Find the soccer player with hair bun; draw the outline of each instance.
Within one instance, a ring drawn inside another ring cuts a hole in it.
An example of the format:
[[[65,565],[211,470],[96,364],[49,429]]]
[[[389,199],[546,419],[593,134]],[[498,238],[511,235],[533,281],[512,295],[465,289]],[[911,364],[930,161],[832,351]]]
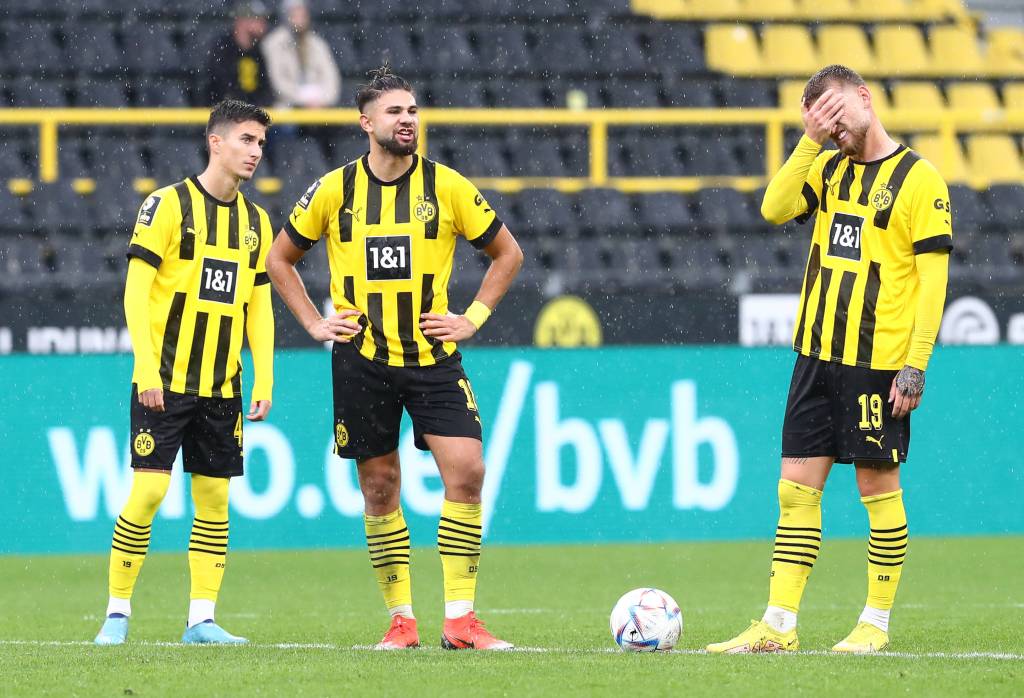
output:
[[[474,335],[487,320],[512,283],[522,263],[522,253],[511,233],[475,187],[456,171],[417,154],[419,113],[413,86],[385,66],[370,72],[368,82],[358,90],[359,122],[370,142],[366,155],[315,180],[298,201],[268,256],[268,271],[283,300],[315,341],[334,341],[332,354],[335,453],[355,460],[365,504],[364,522],[370,560],[392,622],[378,649],[400,649],[420,645],[412,602],[409,566],[410,536],[400,504],[399,429],[403,408],[410,414],[416,447],[433,452],[445,489],[436,537],[443,567],[445,614],[442,646],[448,649],[500,650],[512,647],[491,634],[475,614],[474,603],[483,528],[481,496],[484,474],[481,422],[476,399],[455,344]],[[456,243],[460,237],[492,259],[473,303],[461,314],[449,312],[447,287]],[[331,291],[335,312],[324,319],[309,298],[295,267],[301,256],[323,238],[331,270]]]
[[[852,632],[832,648],[835,652],[868,653],[881,651],[889,645],[889,620],[908,548],[908,527],[900,481],[900,464],[906,461],[910,440],[910,413],[921,404],[927,368],[943,313],[952,235],[949,195],[945,182],[932,164],[888,135],[874,110],[872,94],[859,74],[844,65],[829,65],[810,78],[804,90],[802,109],[805,134],[765,192],[761,212],[771,224],[815,219],[794,336],[796,358],[783,425],[781,475],[777,488],[780,514],[771,565],[769,602],[763,617],[734,639],[708,646],[711,653],[754,653],[798,650],[797,610],[822,542],[822,490],[834,463],[852,463],[870,527],[867,551],[867,602]],[[839,150],[821,149],[830,138]]]

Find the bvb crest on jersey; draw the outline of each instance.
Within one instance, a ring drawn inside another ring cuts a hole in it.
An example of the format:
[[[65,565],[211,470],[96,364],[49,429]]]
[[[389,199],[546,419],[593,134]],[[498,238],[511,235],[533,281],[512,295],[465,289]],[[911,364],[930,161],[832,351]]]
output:
[[[245,234],[244,239],[244,243],[247,250],[251,253],[256,251],[259,246],[259,234],[251,227]]]
[[[883,211],[888,209],[892,205],[894,198],[892,190],[889,184],[882,184],[871,197],[871,203],[872,207],[879,211]]]
[[[436,206],[431,202],[427,200],[421,200],[417,202],[414,211],[414,215],[417,220],[423,223],[427,223],[433,220],[437,214]]]
[[[349,441],[349,434],[344,424],[340,422],[336,424],[335,435],[336,443],[338,447],[345,447]]]

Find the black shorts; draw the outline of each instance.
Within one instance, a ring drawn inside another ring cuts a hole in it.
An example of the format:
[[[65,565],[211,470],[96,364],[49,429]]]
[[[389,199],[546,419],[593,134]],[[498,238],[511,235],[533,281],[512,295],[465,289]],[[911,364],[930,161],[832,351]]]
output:
[[[888,401],[891,385],[897,371],[876,370],[826,361],[798,354],[794,368],[784,421],[782,439],[782,456],[787,457],[832,456],[838,463],[851,463],[855,461],[883,461],[901,463],[906,461],[910,440],[910,415],[898,420],[892,417],[892,406]]]
[[[157,412],[144,407],[138,400],[137,386],[133,384],[131,396],[131,467],[171,470],[179,448],[183,449],[183,466],[185,472],[212,477],[230,477],[243,475],[242,438],[242,402],[240,396],[232,398],[209,398],[163,391],[165,412]]]
[[[335,453],[344,458],[364,459],[389,453],[397,449],[403,407],[411,417],[416,448],[429,450],[423,435],[482,438],[481,424],[475,398],[461,363],[461,358],[458,352],[434,365],[419,367],[396,367],[365,359],[351,343],[336,342],[332,353]]]

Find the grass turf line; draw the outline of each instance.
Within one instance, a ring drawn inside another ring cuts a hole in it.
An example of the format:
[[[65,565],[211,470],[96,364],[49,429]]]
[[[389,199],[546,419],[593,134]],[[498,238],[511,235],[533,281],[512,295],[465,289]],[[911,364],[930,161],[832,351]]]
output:
[[[824,692],[895,691],[932,695],[1015,695],[1024,691],[1024,645],[1019,630],[1024,607],[1024,562],[1019,554],[1024,538],[914,539],[893,617],[891,657],[833,657],[825,651],[851,629],[863,604],[866,581],[864,542],[826,541],[811,579],[801,613],[800,636],[805,653],[790,657],[715,657],[697,653],[706,643],[731,637],[764,609],[771,543],[485,547],[477,607],[493,632],[524,647],[550,650],[498,655],[439,651],[441,604],[440,564],[435,549],[413,550],[414,598],[424,649],[400,653],[377,653],[350,649],[375,643],[388,624],[364,551],[232,552],[217,617],[228,630],[251,638],[253,646],[219,648],[179,646],[189,592],[185,552],[150,555],[136,592],[128,646],[101,649],[88,644],[101,623],[105,602],[106,559],[102,556],[0,557],[0,672],[3,695],[181,695],[201,689],[202,695],[335,695],[359,690],[398,695],[441,695],[463,690],[481,695],[526,694],[590,695],[642,691],[656,695],[683,692],[689,695],[820,695]],[[679,654],[652,656],[614,653],[607,625],[609,609],[622,592],[648,584],[670,592],[682,606],[685,625]]]

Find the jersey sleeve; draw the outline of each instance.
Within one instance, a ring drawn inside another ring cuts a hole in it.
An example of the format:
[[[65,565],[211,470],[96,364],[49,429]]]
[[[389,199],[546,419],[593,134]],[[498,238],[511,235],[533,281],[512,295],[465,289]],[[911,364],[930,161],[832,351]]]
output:
[[[910,231],[914,255],[941,250],[949,251],[953,249],[950,200],[947,186],[939,173],[929,162],[919,163],[921,175],[912,200],[912,209],[910,213]]]
[[[805,206],[801,213],[797,214],[794,218],[798,223],[803,224],[811,218],[819,207],[819,196],[823,183],[823,172],[825,163],[836,155],[836,150],[823,150],[815,157],[802,188],[801,193]]]
[[[129,258],[136,257],[158,269],[167,251],[172,234],[179,232],[180,220],[180,205],[177,200],[177,196],[173,189],[162,189],[150,194],[144,201],[140,207],[127,252]]]
[[[302,250],[309,250],[327,231],[331,216],[332,210],[336,210],[338,202],[332,200],[331,187],[323,185],[326,178],[321,178],[312,183],[296,203],[284,227],[286,232],[293,243]]]
[[[260,245],[255,268],[256,274],[255,286],[258,286],[270,283],[270,279],[266,269],[266,260],[273,241],[273,234],[272,225],[268,214],[264,209],[257,207],[259,217]]]
[[[464,236],[476,249],[482,249],[492,242],[504,224],[473,184],[459,173],[452,171],[453,176],[450,193],[455,233]]]

